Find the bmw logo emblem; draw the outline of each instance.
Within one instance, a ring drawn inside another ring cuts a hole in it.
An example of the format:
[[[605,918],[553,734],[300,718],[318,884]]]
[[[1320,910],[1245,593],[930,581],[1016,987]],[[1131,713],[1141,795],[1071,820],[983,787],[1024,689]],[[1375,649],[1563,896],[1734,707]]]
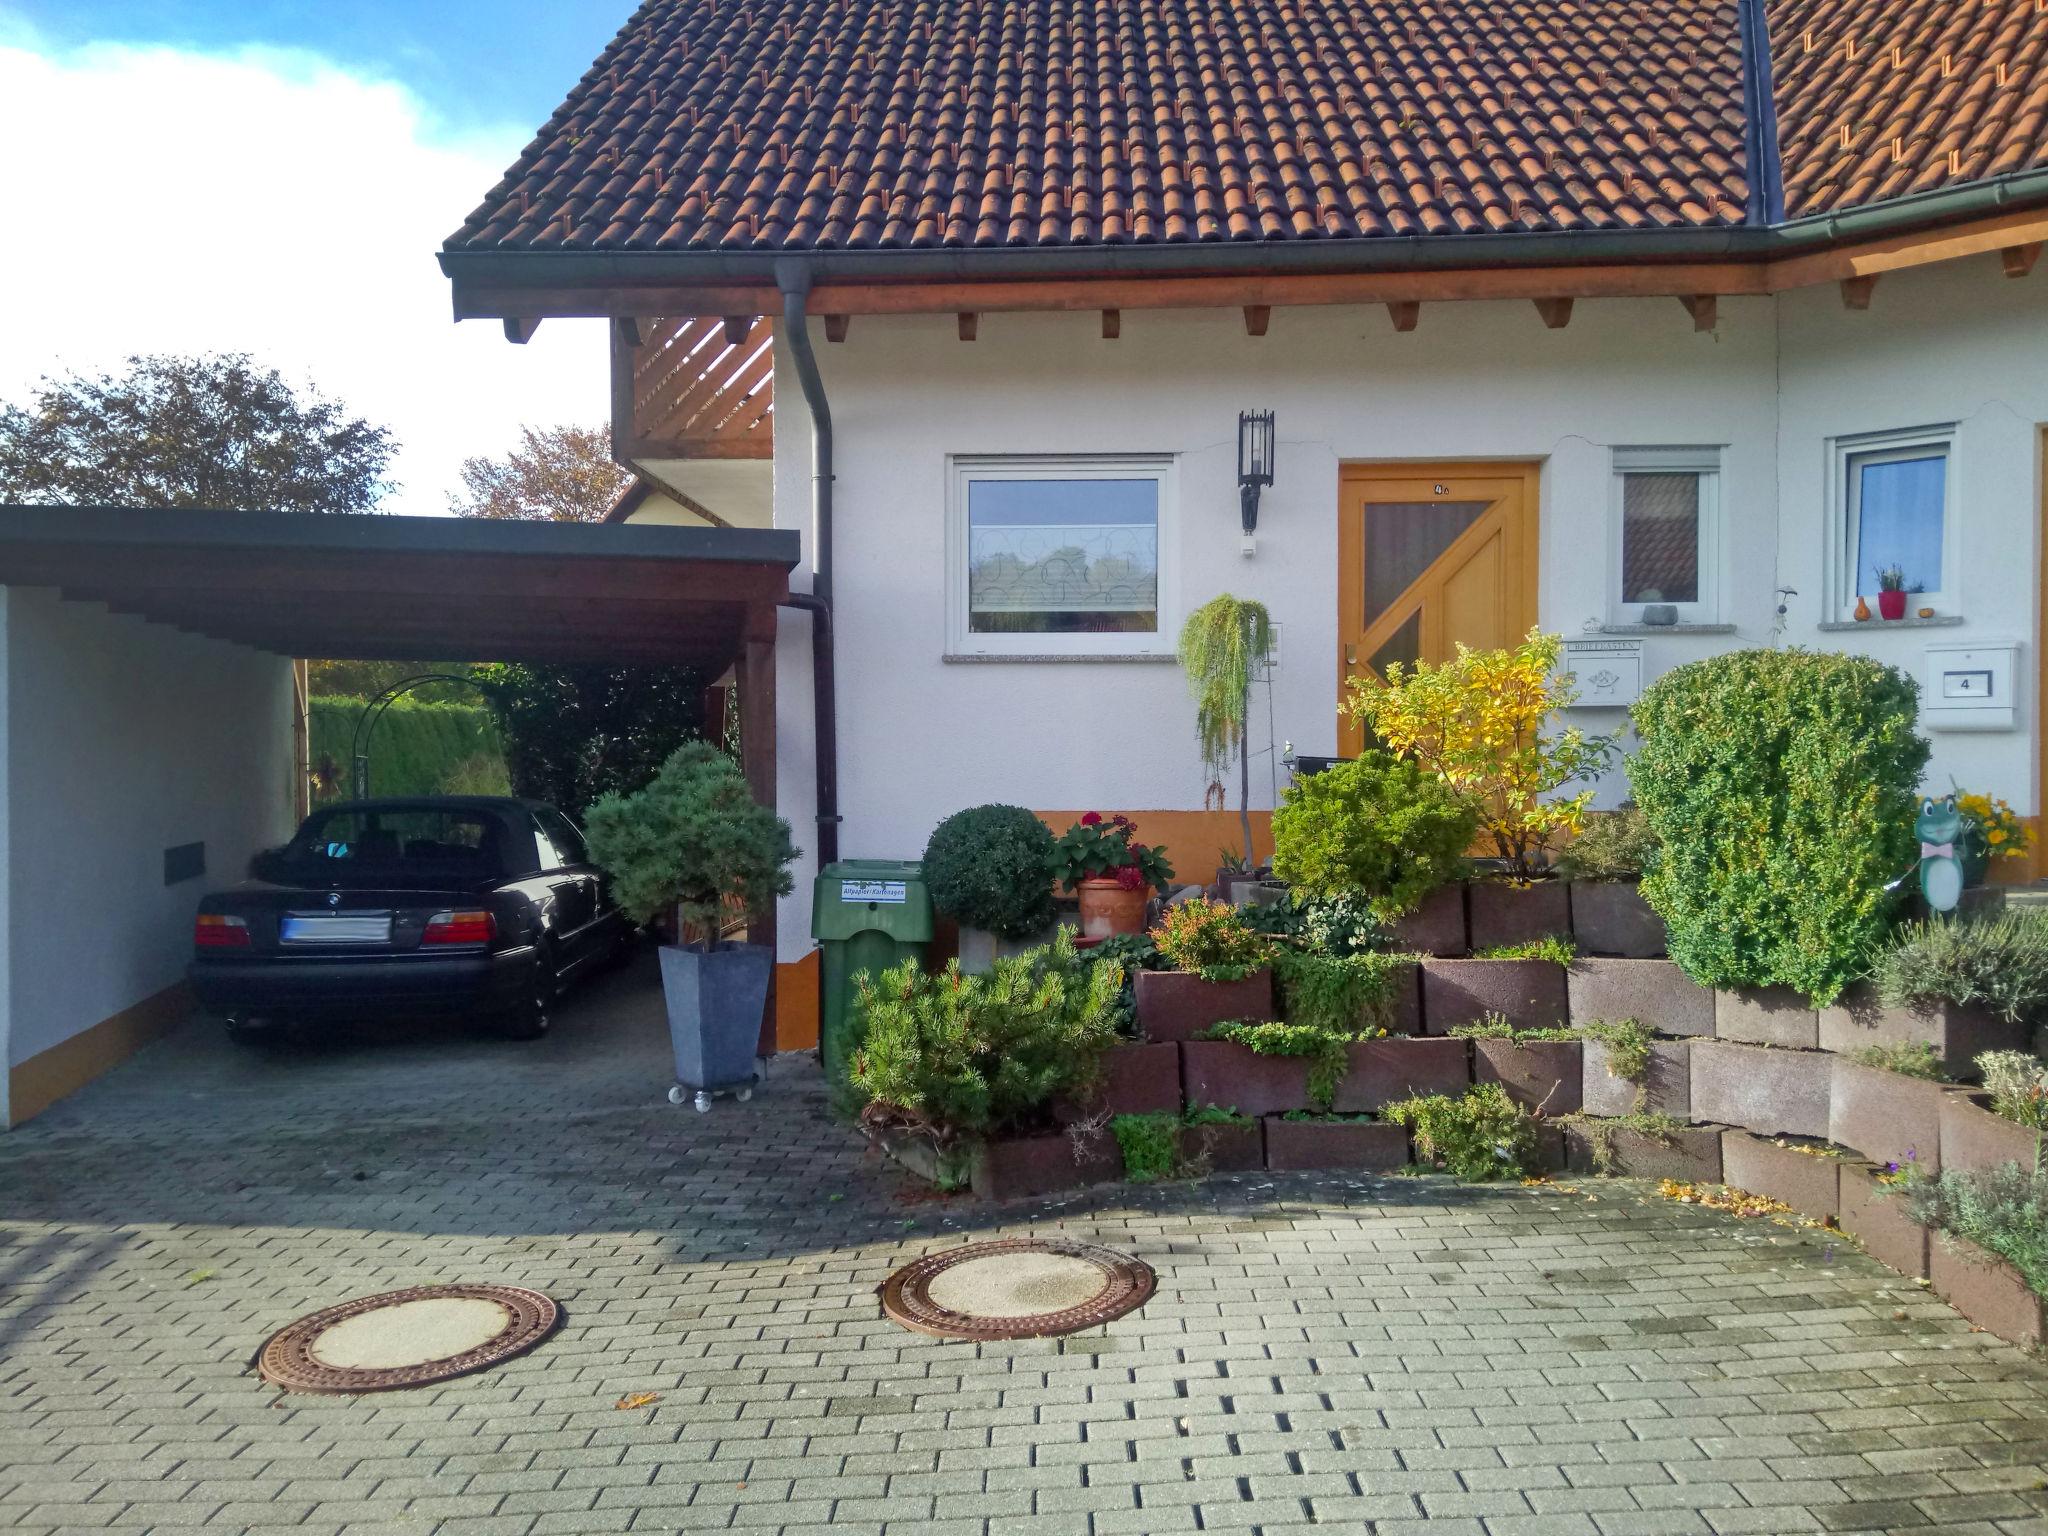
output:
[[[338,891],[331,891],[327,899],[328,904],[331,908],[338,907],[342,899],[342,894]]]

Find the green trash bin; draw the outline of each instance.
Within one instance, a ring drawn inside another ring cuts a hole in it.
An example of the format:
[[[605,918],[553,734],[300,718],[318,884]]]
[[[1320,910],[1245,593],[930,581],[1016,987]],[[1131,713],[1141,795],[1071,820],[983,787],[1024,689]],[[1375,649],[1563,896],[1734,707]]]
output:
[[[813,934],[822,948],[820,1044],[822,1062],[828,1083],[842,1082],[858,1043],[853,1016],[854,978],[861,972],[875,974],[906,959],[918,959],[933,933],[933,908],[919,861],[847,860],[827,865],[814,882]]]

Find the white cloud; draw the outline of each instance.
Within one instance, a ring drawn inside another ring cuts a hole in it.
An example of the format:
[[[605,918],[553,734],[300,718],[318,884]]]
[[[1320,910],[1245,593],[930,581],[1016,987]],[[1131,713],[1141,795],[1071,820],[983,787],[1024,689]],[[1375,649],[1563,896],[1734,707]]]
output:
[[[509,122],[502,131],[454,135],[437,128],[424,105],[401,86],[365,77],[309,54],[253,48],[226,55],[104,44],[65,51],[17,36],[0,54],[0,268],[0,399],[19,399],[40,374],[105,366],[138,351],[247,351],[393,428],[402,444],[392,511],[441,513],[463,457],[509,447],[521,422],[602,421],[607,411],[605,340],[600,322],[549,322],[525,348],[507,344],[496,322],[451,322],[448,286],[433,259],[440,244],[517,154],[533,125]]]

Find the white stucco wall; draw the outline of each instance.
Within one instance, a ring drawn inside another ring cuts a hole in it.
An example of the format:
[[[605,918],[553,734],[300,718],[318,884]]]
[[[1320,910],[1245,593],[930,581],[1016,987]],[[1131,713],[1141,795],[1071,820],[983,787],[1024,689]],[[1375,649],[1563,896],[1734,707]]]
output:
[[[1881,278],[1868,312],[1847,311],[1833,287],[1795,291],[1779,299],[1782,331],[1779,561],[1784,584],[1798,589],[1787,639],[1817,647],[1861,650],[1919,677],[1928,643],[2019,641],[2018,729],[1994,734],[1928,732],[1934,751],[1927,782],[1945,789],[1952,776],[1965,788],[1993,790],[2027,813],[2038,813],[2038,721],[2039,425],[2048,421],[2048,285],[2004,278],[1995,253]],[[1947,584],[1960,591],[1961,626],[1933,629],[1820,632],[1832,438],[1951,422],[1958,424],[1952,460],[1959,569]]]
[[[6,1062],[15,1065],[180,981],[189,958],[192,911],[208,883],[240,880],[251,853],[288,835],[291,825],[291,681],[289,661],[61,600],[44,589],[0,590],[5,666],[0,722],[0,870],[0,998]],[[204,841],[207,876],[166,887],[162,862],[166,848]]]
[[[959,342],[952,317],[858,317],[841,345],[812,330],[837,428],[836,565],[843,856],[915,857],[938,818],[992,799],[1043,807],[1200,808],[1203,785],[1183,678],[1170,663],[946,662],[945,525],[949,454],[1158,453],[1178,458],[1180,580],[1162,599],[1169,633],[1187,610],[1223,590],[1266,601],[1284,630],[1273,700],[1274,735],[1311,754],[1336,749],[1338,469],[1344,461],[1537,460],[1541,467],[1540,623],[1571,637],[1607,615],[1610,449],[1636,445],[1721,445],[1720,619],[1732,633],[1646,637],[1645,680],[1713,650],[1770,643],[1779,584],[1798,587],[1786,640],[1870,651],[1909,666],[1928,637],[2034,636],[2034,422],[2048,420],[2048,287],[1998,278],[1995,257],[1955,268],[1886,278],[1870,313],[1845,312],[1833,287],[1772,299],[1723,299],[1717,331],[1700,335],[1675,300],[1582,301],[1566,330],[1548,331],[1527,302],[1425,305],[1416,331],[1397,335],[1380,307],[1274,309],[1266,337],[1248,337],[1237,311],[1125,312],[1120,340],[1102,340],[1096,315],[981,315],[977,341]],[[1961,420],[1970,621],[1960,628],[1885,636],[1817,632],[1826,437],[1936,420]],[[780,805],[805,841],[812,805],[807,620],[786,614],[780,651]],[[2034,808],[2032,736],[1937,737],[1936,769]],[[1240,556],[1234,456],[1237,412],[1251,407],[1278,411],[1278,480],[1263,499],[1256,557]],[[776,523],[810,533],[809,423],[795,387],[778,392]],[[785,960],[809,948],[808,866],[781,924]],[[1623,726],[1621,711],[1586,711],[1588,728]],[[1266,772],[1254,768],[1254,805],[1270,805]],[[1254,746],[1264,746],[1264,700],[1257,701]]]

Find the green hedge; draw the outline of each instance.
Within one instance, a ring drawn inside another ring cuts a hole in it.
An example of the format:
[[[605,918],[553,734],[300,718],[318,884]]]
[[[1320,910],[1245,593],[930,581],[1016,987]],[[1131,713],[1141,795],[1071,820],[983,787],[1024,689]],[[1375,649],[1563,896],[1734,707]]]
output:
[[[379,796],[448,793],[509,794],[501,733],[490,710],[479,704],[428,702],[402,697],[383,713],[372,734],[369,751],[371,792]],[[352,791],[351,743],[366,701],[358,697],[316,696],[310,700],[309,753],[315,776],[317,800],[345,799]]]
[[[1677,668],[1646,689],[1632,713],[1643,744],[1627,765],[1634,796],[1661,850],[1640,890],[1668,925],[1670,957],[1702,984],[1725,987],[1784,984],[1826,1004],[1866,969],[1870,953],[1889,931],[1896,903],[1884,887],[1910,872],[1915,858],[1916,789],[1930,749],[1916,731],[1917,688],[1909,677],[1866,657],[1785,649],[1728,653]]]

